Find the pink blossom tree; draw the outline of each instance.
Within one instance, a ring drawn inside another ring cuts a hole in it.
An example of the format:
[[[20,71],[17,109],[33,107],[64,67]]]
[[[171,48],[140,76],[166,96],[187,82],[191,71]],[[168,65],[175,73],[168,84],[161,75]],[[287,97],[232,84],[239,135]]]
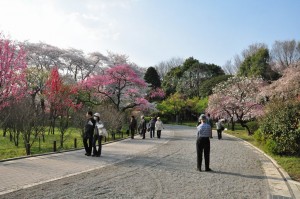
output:
[[[283,75],[279,80],[275,81],[268,86],[265,87],[260,94],[263,97],[271,99],[279,99],[286,100],[290,99],[299,98],[300,96],[300,67],[289,67],[283,71]]]
[[[24,72],[27,67],[26,56],[25,52],[21,46],[15,44],[11,41],[2,37],[0,33],[0,110],[5,107],[10,105],[14,100],[18,100],[22,98],[26,93],[26,83],[25,72]]]
[[[257,99],[257,95],[265,84],[265,82],[261,79],[256,78],[238,77],[232,77],[227,81],[217,85],[213,90],[213,94],[209,97],[208,108],[205,110],[210,113],[213,118],[224,118],[230,120],[232,124],[232,128],[234,131],[234,122],[239,122],[242,126],[246,128],[249,134],[251,134],[250,130],[247,124],[248,121],[254,118],[263,114],[263,106]]]
[[[145,92],[146,84],[144,80],[140,78],[134,70],[128,65],[118,65],[111,68],[106,69],[103,75],[99,75],[93,76],[89,78],[82,84],[86,90],[91,90],[94,97],[101,101],[109,101],[115,106],[117,110],[123,112],[128,109],[133,108],[137,108],[142,105],[144,109],[148,103],[145,99]]]
[[[64,134],[67,129],[69,125],[69,121],[70,113],[71,110],[75,110],[81,107],[81,104],[77,104],[75,101],[75,96],[77,92],[77,87],[75,86],[68,85],[64,84],[60,76],[57,68],[53,68],[51,71],[48,81],[46,82],[46,86],[45,93],[46,99],[49,104],[50,108],[50,117],[51,121],[52,133],[54,133],[55,123],[56,119],[60,117],[60,127],[59,125],[61,136],[61,147],[63,147],[64,135]]]

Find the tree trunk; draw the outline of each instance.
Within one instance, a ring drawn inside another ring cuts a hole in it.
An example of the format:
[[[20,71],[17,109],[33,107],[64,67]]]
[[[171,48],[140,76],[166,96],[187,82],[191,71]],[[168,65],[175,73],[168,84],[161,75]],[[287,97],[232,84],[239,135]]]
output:
[[[235,131],[235,123],[232,117],[230,122],[231,124],[231,130],[234,131]]]
[[[240,123],[242,127],[246,128],[246,129],[248,133],[248,135],[251,135],[252,134],[247,124],[245,123],[247,122],[240,121]]]

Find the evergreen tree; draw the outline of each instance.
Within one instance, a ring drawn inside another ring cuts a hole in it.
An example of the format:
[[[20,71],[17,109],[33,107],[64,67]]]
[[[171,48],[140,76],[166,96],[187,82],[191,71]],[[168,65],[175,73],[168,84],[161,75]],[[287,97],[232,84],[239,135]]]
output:
[[[160,88],[161,86],[161,81],[159,76],[155,68],[153,67],[149,67],[146,72],[144,76],[144,80],[148,83],[150,84],[153,89]]]

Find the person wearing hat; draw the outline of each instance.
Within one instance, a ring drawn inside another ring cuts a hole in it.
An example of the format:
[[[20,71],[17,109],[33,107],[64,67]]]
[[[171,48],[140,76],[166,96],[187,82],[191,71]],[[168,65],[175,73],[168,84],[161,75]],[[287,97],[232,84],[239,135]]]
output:
[[[90,156],[91,156],[92,148],[93,132],[94,132],[95,124],[95,120],[93,119],[93,115],[92,111],[88,111],[86,114],[87,121],[86,122],[84,130],[83,139],[83,144],[86,152],[85,155]]]
[[[201,122],[197,127],[197,139],[196,143],[197,159],[197,170],[199,171],[203,171],[201,170],[202,162],[202,155],[204,151],[205,167],[205,171],[212,171],[209,166],[210,156],[210,141],[211,131],[211,127],[210,125],[206,123],[206,116],[203,114],[201,114],[199,118],[200,122]]]
[[[104,127],[104,125],[102,121],[100,121],[100,114],[95,112],[94,117],[95,122],[96,120],[94,133],[93,140],[93,157],[99,157],[101,156],[102,148],[102,142],[103,134],[99,131],[103,131]],[[98,151],[97,148],[97,141],[98,143]]]
[[[162,121],[161,122],[160,117],[157,117],[157,121],[155,123],[155,128],[157,132],[157,136],[160,140],[161,134],[161,130],[165,128],[164,127]]]

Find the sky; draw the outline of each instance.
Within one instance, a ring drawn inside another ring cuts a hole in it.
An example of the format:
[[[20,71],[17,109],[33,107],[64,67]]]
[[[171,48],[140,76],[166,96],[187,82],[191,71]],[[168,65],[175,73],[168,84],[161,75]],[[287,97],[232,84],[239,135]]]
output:
[[[33,43],[42,42],[65,49],[72,48],[83,50],[86,54],[97,51],[105,55],[109,52],[128,55],[130,61],[141,67],[155,66],[161,62],[176,58],[186,59],[192,57],[204,63],[210,63],[222,66],[228,61],[233,60],[235,55],[239,55],[252,44],[259,43],[264,43],[271,49],[275,41],[295,40],[300,42],[300,0],[294,0],[0,0],[0,33],[13,40],[22,41],[28,41]]]

